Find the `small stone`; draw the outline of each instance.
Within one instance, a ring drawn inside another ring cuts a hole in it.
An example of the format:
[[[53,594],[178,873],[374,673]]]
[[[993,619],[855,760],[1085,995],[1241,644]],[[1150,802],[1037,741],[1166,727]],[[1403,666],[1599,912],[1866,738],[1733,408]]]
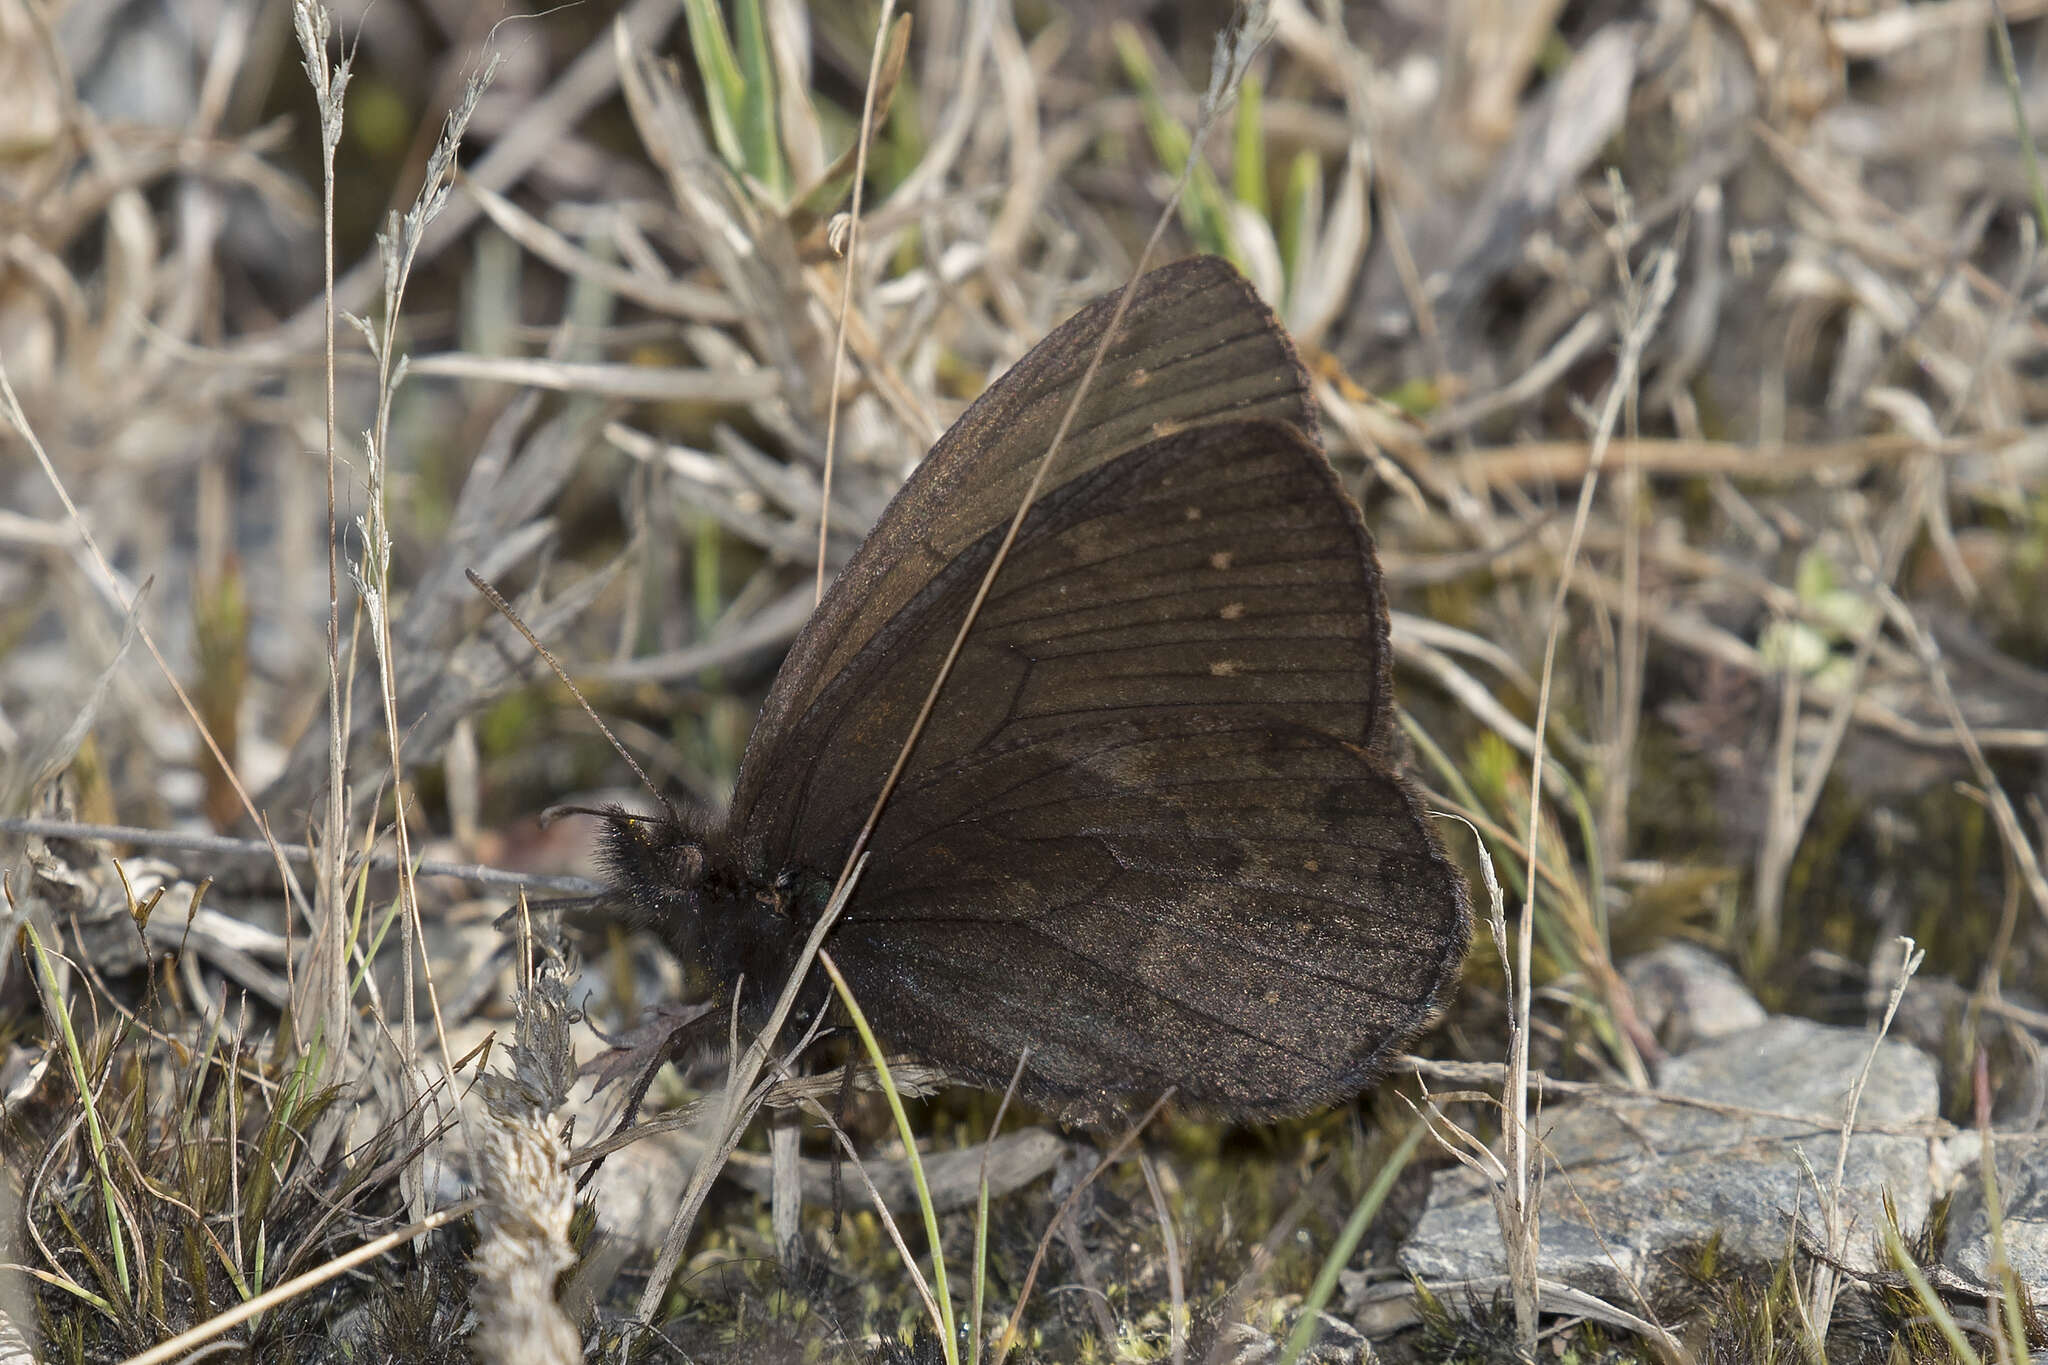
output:
[[[1634,997],[1639,1017],[1670,1053],[1683,1053],[1698,1045],[1762,1024],[1768,1015],[1731,967],[1711,953],[1694,944],[1674,940],[1628,961],[1622,973]]]
[[[1620,1096],[1551,1106],[1536,1118],[1544,1150],[1539,1274],[1633,1307],[1630,1283],[1641,1285],[1662,1268],[1668,1256],[1720,1234],[1723,1254],[1764,1264],[1782,1257],[1790,1244],[1795,1211],[1814,1235],[1820,1226],[1817,1194],[1798,1153],[1824,1185],[1835,1168],[1843,1100],[1872,1048],[1869,1033],[1784,1016],[1737,1032],[1665,1063],[1660,1089],[1721,1107],[1708,1108],[1646,1096]],[[1886,1191],[1909,1232],[1926,1219],[1933,1194],[1928,1137],[1895,1131],[1937,1120],[1936,1066],[1923,1052],[1889,1040],[1877,1047],[1848,1152],[1841,1195],[1842,1259],[1851,1269],[1876,1269]],[[1426,1282],[1473,1279],[1505,1273],[1501,1236],[1486,1189],[1470,1171],[1460,1168],[1438,1174],[1424,1215],[1399,1259]]]
[[[2002,1135],[1994,1139],[2002,1229],[2008,1261],[2038,1303],[2048,1294],[2048,1134]],[[1992,1252],[1984,1186],[1976,1159],[1981,1144],[1975,1133],[1958,1136],[1951,1145],[1959,1151],[1967,1150],[1973,1158],[1958,1186],[1951,1208],[1944,1263],[1952,1270],[1980,1284],[1989,1285],[1989,1266]]]

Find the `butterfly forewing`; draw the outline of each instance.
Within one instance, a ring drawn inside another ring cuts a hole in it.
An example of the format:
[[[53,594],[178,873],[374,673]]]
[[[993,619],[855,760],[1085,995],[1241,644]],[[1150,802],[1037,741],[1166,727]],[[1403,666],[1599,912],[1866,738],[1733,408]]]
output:
[[[991,385],[935,446],[846,566],[793,646],[762,710],[741,768],[732,808],[733,828],[743,836],[776,820],[755,815],[756,803],[779,801],[775,787],[814,758],[794,737],[819,692],[832,684],[961,552],[1012,519],[1117,305],[1114,292],[1082,309]],[[1264,418],[1286,422],[1313,436],[1316,423],[1305,373],[1277,321],[1233,268],[1214,257],[1198,257],[1151,272],[1135,284],[1122,327],[1108,349],[1046,481],[1054,489],[1160,436],[1219,421]]]
[[[1383,609],[1362,526],[1320,454],[1293,427],[1231,422],[1155,441],[1044,493],[1027,518],[913,754],[910,778],[991,744],[1025,742],[1117,714],[1189,708],[1243,711],[1259,723],[1305,725],[1360,744],[1380,743],[1390,714]],[[993,529],[954,557],[823,687],[789,732],[793,748],[811,757],[756,804],[745,838],[772,863],[846,849],[873,804],[876,779],[895,759],[1002,535]]]

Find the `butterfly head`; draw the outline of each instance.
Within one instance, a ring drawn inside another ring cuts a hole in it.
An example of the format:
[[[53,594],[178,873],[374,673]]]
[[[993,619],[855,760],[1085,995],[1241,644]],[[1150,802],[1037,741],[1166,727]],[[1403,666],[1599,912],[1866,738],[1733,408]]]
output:
[[[792,913],[799,892],[814,890],[793,876],[753,876],[742,869],[717,815],[691,808],[649,816],[616,808],[605,811],[598,853],[614,895],[617,918],[629,927],[648,929],[660,936],[686,967],[724,988],[745,977],[759,991],[780,988],[810,920],[799,926]],[[826,891],[816,890],[819,905]]]
[[[688,810],[647,815],[613,807],[602,813],[606,825],[599,838],[598,857],[617,896],[619,917],[631,927],[651,929],[672,941],[693,937],[701,912],[702,894],[712,856],[711,822]]]

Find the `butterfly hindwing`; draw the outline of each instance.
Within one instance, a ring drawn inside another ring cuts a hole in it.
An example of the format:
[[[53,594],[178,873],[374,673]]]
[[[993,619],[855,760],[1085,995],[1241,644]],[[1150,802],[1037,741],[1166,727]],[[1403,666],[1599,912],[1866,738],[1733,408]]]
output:
[[[1024,1046],[1033,1049],[1024,1093],[1073,1119],[1107,1120],[1119,1095],[1151,1096],[1174,1084],[1190,1104],[1248,1118],[1305,1108],[1356,1093],[1433,1015],[1453,983],[1469,931],[1464,889],[1406,784],[1375,755],[1316,731],[1234,722],[1185,711],[1072,728],[1056,739],[983,753],[904,792],[835,938],[837,959],[880,1030],[966,1080],[1001,1087]]]
[[[1464,888],[1397,768],[1382,590],[1365,528],[1317,447],[1290,424],[1257,421],[1215,423],[1146,443],[1050,490],[1033,509],[968,638],[870,845],[874,856],[834,935],[834,952],[885,1033],[966,1078],[1000,1086],[1026,1041],[1036,1049],[1026,1093],[1077,1118],[1107,1114],[1111,1096],[1179,1083],[1189,1099],[1232,1114],[1269,1113],[1356,1091],[1433,1012],[1455,973],[1467,933]],[[1001,536],[996,530],[955,554],[817,693],[790,735],[812,759],[759,804],[745,837],[773,860],[842,857],[875,798],[871,775],[892,762]]]

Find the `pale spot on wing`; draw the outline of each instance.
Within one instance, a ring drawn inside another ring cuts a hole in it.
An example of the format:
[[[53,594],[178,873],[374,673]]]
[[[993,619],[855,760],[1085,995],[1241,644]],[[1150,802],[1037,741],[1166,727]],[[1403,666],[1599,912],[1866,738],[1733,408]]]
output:
[[[1178,433],[1186,428],[1186,423],[1172,419],[1161,419],[1151,424],[1150,431],[1154,439],[1163,439]]]
[[[1210,555],[1209,564],[1213,569],[1226,570],[1230,568],[1234,559],[1232,552],[1226,551],[1220,551]]]
[[[1199,507],[1191,506],[1185,509],[1184,514],[1185,521],[1194,522],[1201,520],[1202,516],[1202,511]]]
[[[1309,872],[1318,872],[1322,869],[1319,861],[1314,859],[1309,859],[1304,862],[1303,869]]]
[[[1220,660],[1212,663],[1210,667],[1211,676],[1222,677],[1231,677],[1237,674],[1239,667],[1238,661],[1228,660]]]
[[[1129,387],[1138,388],[1145,386],[1151,379],[1150,370],[1144,367],[1134,367],[1127,375],[1126,382]]]
[[[1269,989],[1265,994],[1264,1001],[1269,1006],[1275,1006],[1279,1004],[1281,999],[1280,994],[1277,990]]]
[[[1232,602],[1224,606],[1219,613],[1220,618],[1224,620],[1237,620],[1244,615],[1246,608],[1242,602]]]

